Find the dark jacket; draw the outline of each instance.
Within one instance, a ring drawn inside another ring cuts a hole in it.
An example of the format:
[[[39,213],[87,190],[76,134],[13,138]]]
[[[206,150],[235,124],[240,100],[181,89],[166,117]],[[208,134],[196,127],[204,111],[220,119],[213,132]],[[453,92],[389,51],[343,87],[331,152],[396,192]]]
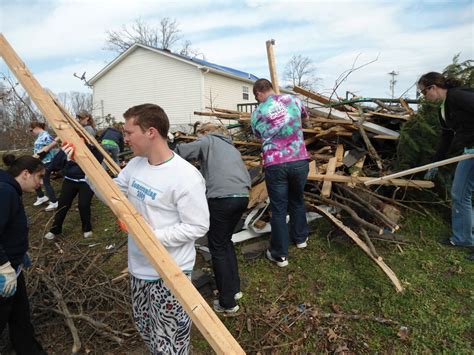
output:
[[[434,161],[444,160],[450,155],[457,155],[462,154],[464,148],[474,148],[474,89],[465,87],[448,88],[445,104],[445,121],[441,115],[441,110],[439,113],[439,118],[442,130],[441,139],[436,153],[434,157]]]
[[[22,191],[20,186],[16,180],[8,173],[0,169],[0,196],[3,196],[0,200],[0,266],[9,261],[15,267],[22,263],[24,256],[28,249],[28,226],[27,219],[22,201]]]
[[[100,135],[99,140],[100,141],[107,139],[108,140],[114,141],[118,146],[121,153],[124,149],[124,139],[123,135],[121,131],[115,128],[111,127],[109,127]]]
[[[51,162],[48,167],[48,170],[53,171],[62,171],[62,175],[66,178],[76,180],[81,180],[85,178],[85,174],[77,163],[73,160],[68,161],[66,155],[63,150],[59,150],[59,151],[53,158]],[[103,158],[102,154],[93,146],[88,147],[100,163],[102,162]]]

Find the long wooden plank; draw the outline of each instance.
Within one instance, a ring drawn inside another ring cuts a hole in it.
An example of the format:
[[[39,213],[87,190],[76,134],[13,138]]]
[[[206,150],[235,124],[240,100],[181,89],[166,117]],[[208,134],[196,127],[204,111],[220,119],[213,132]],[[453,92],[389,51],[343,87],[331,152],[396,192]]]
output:
[[[404,176],[409,175],[434,168],[450,164],[464,160],[474,158],[474,154],[465,154],[451,158],[428,164],[418,167],[406,170],[400,172],[385,176],[368,180],[363,183],[366,185],[377,184],[380,182],[391,180],[400,177]]]
[[[159,273],[173,293],[178,299],[200,331],[217,353],[224,354],[243,354],[244,351],[209,306],[158,240],[149,226],[143,218],[128,201],[105,171],[49,96],[18,56],[2,34],[0,34],[0,53],[6,63],[58,135],[64,141],[68,141],[74,144],[76,148],[75,160],[108,203],[109,206],[119,219],[125,222],[129,231],[140,248]]]
[[[328,181],[345,183],[362,184],[370,180],[375,180],[371,177],[356,177],[340,175],[334,175],[316,174],[314,175],[308,175],[308,180],[315,181]],[[392,180],[387,180],[377,181],[372,184],[379,185],[387,185],[402,186],[420,188],[430,188],[434,187],[434,183],[430,181],[420,180],[390,179]]]

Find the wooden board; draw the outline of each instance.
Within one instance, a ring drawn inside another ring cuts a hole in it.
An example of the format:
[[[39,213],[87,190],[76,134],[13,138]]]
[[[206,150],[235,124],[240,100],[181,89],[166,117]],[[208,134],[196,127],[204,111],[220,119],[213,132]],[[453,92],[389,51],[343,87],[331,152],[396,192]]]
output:
[[[266,44],[268,61],[269,68],[273,90],[276,94],[280,94],[280,91],[278,78],[277,74],[276,63],[274,53],[273,46],[276,42],[272,39],[267,41],[266,40]]]
[[[328,181],[337,182],[358,184],[362,184],[367,181],[371,181],[371,184],[380,185],[387,185],[402,186],[418,188],[430,188],[434,187],[434,183],[430,181],[420,180],[412,180],[398,179],[384,180],[372,182],[375,179],[371,177],[355,177],[340,175],[332,175],[316,174],[314,175],[308,175],[308,180],[315,181]]]
[[[330,180],[324,180],[323,185],[321,191],[321,195],[324,197],[328,197],[331,195],[332,181]],[[326,175],[328,175],[332,176],[336,170],[337,158],[338,157],[334,157],[329,160],[326,171]]]
[[[109,206],[119,219],[124,222],[139,247],[160,274],[167,286],[171,289],[202,334],[217,353],[224,354],[243,354],[244,352],[240,346],[178,266],[155,236],[150,227],[122,193],[87,147],[56,105],[18,56],[2,34],[0,34],[0,53],[5,62],[60,138],[64,141],[68,141],[74,144],[76,148],[75,159],[102,196],[107,200]]]

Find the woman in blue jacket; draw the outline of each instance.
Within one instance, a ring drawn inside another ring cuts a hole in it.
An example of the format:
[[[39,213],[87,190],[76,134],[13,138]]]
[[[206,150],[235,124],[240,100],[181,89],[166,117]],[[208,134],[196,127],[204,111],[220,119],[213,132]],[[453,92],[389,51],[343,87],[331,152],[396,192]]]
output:
[[[75,197],[78,195],[78,206],[82,227],[82,231],[85,238],[93,236],[91,220],[91,208],[92,198],[94,194],[85,180],[85,174],[78,164],[76,163],[71,155],[73,151],[73,145],[65,142],[60,151],[56,154],[51,162],[49,169],[52,171],[60,171],[61,169],[64,178],[58,203],[58,209],[54,218],[53,224],[50,230],[44,237],[50,241],[62,233],[63,223]],[[101,163],[103,158],[96,148],[90,147],[92,152]]]
[[[30,308],[23,273],[23,269],[29,266],[30,262],[27,255],[28,245],[28,226],[27,219],[22,201],[22,192],[33,192],[41,186],[45,170],[43,163],[39,159],[29,156],[16,157],[10,154],[3,157],[3,161],[8,168],[6,171],[0,169],[0,208],[0,335],[8,323],[10,339],[17,355],[36,354],[46,354],[34,336],[34,331],[30,318]]]

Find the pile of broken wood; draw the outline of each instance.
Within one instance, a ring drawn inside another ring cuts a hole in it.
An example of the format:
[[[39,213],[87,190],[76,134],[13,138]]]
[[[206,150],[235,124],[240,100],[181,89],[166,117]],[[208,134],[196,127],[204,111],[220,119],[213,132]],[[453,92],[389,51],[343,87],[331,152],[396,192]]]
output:
[[[295,86],[294,91],[298,93],[308,108],[309,117],[304,123],[304,136],[308,151],[312,157],[306,195],[307,206],[327,218],[343,231],[377,263],[392,281],[398,291],[402,291],[402,287],[398,279],[376,250],[371,240],[375,238],[396,242],[401,239],[394,233],[399,229],[400,211],[401,203],[396,200],[396,193],[403,192],[408,188],[424,189],[434,187],[431,181],[402,179],[373,180],[390,173],[399,136],[398,131],[402,122],[408,120],[413,111],[402,98],[398,104],[385,104],[382,99],[356,99],[340,102]],[[260,142],[253,136],[250,126],[251,113],[217,108],[209,108],[207,112],[195,112],[196,115],[212,117],[227,125],[232,133],[234,143],[239,150],[246,165],[255,172],[249,208],[256,206],[267,198],[263,175]],[[196,139],[196,135],[179,133],[175,134],[178,143]],[[333,211],[337,211],[337,217],[323,209],[322,205],[331,206]],[[263,222],[268,222],[269,218],[262,217]],[[371,188],[365,185],[370,181]]]

